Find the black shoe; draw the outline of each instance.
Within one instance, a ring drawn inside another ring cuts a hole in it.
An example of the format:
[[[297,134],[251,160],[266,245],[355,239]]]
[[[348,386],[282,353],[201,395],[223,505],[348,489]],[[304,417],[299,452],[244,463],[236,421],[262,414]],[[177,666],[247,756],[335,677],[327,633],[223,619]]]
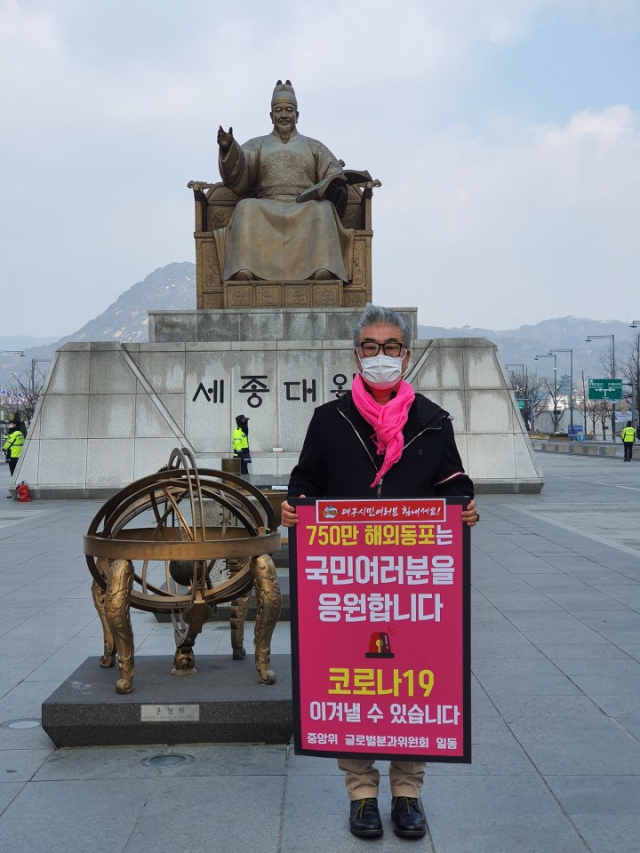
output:
[[[426,833],[426,818],[419,798],[407,797],[392,797],[392,804],[391,817],[394,828],[394,831],[397,836],[407,838],[422,838]]]
[[[377,838],[383,836],[383,830],[378,807],[378,803],[376,798],[371,797],[358,800],[351,801],[350,806],[350,830],[353,835],[366,838]]]

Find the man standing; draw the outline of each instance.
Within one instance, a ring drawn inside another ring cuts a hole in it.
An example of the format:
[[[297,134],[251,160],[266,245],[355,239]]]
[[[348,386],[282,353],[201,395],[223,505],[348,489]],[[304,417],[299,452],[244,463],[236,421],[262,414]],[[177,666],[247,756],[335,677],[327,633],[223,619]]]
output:
[[[241,475],[248,475],[248,464],[251,460],[248,437],[248,418],[243,415],[236,416],[236,427],[233,432],[232,440],[233,442],[234,458],[240,458],[241,462]]]
[[[624,461],[631,461],[634,441],[636,436],[636,431],[633,426],[631,421],[628,421],[626,426],[622,428],[620,433],[624,449]]]
[[[17,465],[24,443],[24,434],[20,427],[20,423],[15,420],[9,424],[9,433],[2,449],[8,454],[8,462],[10,470],[10,475],[12,476]]]
[[[462,515],[463,522],[472,527],[478,522],[473,483],[464,470],[455,442],[450,415],[432,401],[415,391],[403,377],[410,361],[411,332],[401,314],[382,306],[368,305],[354,328],[354,355],[357,372],[351,390],[343,396],[316,409],[308,429],[298,463],[292,471],[287,497],[416,498],[439,496],[467,496],[470,500]],[[340,759],[350,803],[349,824],[351,833],[362,838],[378,838],[384,833],[378,806],[379,772],[372,757]],[[426,833],[426,818],[420,798],[425,770],[425,762],[399,759],[391,761],[389,775],[392,798],[391,818],[396,836],[406,838],[422,838]],[[288,528],[299,522],[297,512],[287,499],[282,504],[282,524]]]

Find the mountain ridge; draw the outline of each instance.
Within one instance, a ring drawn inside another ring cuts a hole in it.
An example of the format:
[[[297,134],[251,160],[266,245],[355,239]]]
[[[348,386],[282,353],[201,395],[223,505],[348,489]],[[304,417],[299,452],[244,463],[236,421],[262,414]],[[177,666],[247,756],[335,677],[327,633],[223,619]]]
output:
[[[575,382],[583,369],[592,376],[603,375],[602,361],[609,349],[605,340],[598,340],[587,346],[585,339],[588,335],[616,335],[617,360],[623,357],[624,344],[633,341],[633,331],[627,324],[617,320],[600,321],[569,315],[565,317],[547,319],[535,324],[525,324],[517,329],[495,330],[469,326],[449,327],[418,325],[418,338],[451,337],[486,337],[498,346],[504,364],[525,364],[533,370],[538,366],[534,356],[547,354],[550,349],[573,349]],[[50,359],[55,351],[69,341],[119,341],[125,343],[142,343],[148,340],[148,310],[194,310],[196,303],[195,264],[186,260],[157,268],[142,280],[133,284],[102,312],[76,331],[59,339],[29,347],[11,346],[6,349],[24,349],[27,359]],[[31,365],[20,356],[0,355],[0,382],[7,384],[11,373]],[[557,352],[558,376],[569,372],[569,354]],[[538,364],[540,375],[553,375],[553,367],[546,358]],[[6,336],[3,340],[20,340],[28,336]]]

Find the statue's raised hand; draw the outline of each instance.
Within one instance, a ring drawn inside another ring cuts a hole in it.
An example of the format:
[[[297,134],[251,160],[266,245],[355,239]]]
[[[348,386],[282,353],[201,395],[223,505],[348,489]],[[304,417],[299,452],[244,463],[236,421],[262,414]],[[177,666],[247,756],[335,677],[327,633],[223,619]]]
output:
[[[230,127],[228,132],[225,131],[221,125],[218,130],[217,137],[217,141],[220,148],[222,152],[226,152],[231,147],[233,140],[233,129],[234,128]]]

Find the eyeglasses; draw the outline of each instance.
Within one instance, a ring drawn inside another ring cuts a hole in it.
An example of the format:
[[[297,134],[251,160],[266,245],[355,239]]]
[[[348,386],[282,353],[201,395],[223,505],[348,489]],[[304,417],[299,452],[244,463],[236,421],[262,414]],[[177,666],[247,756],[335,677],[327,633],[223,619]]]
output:
[[[381,349],[386,356],[397,357],[401,355],[407,348],[402,344],[395,341],[390,341],[383,344],[371,341],[365,341],[358,344],[363,356],[370,357],[378,355]]]

